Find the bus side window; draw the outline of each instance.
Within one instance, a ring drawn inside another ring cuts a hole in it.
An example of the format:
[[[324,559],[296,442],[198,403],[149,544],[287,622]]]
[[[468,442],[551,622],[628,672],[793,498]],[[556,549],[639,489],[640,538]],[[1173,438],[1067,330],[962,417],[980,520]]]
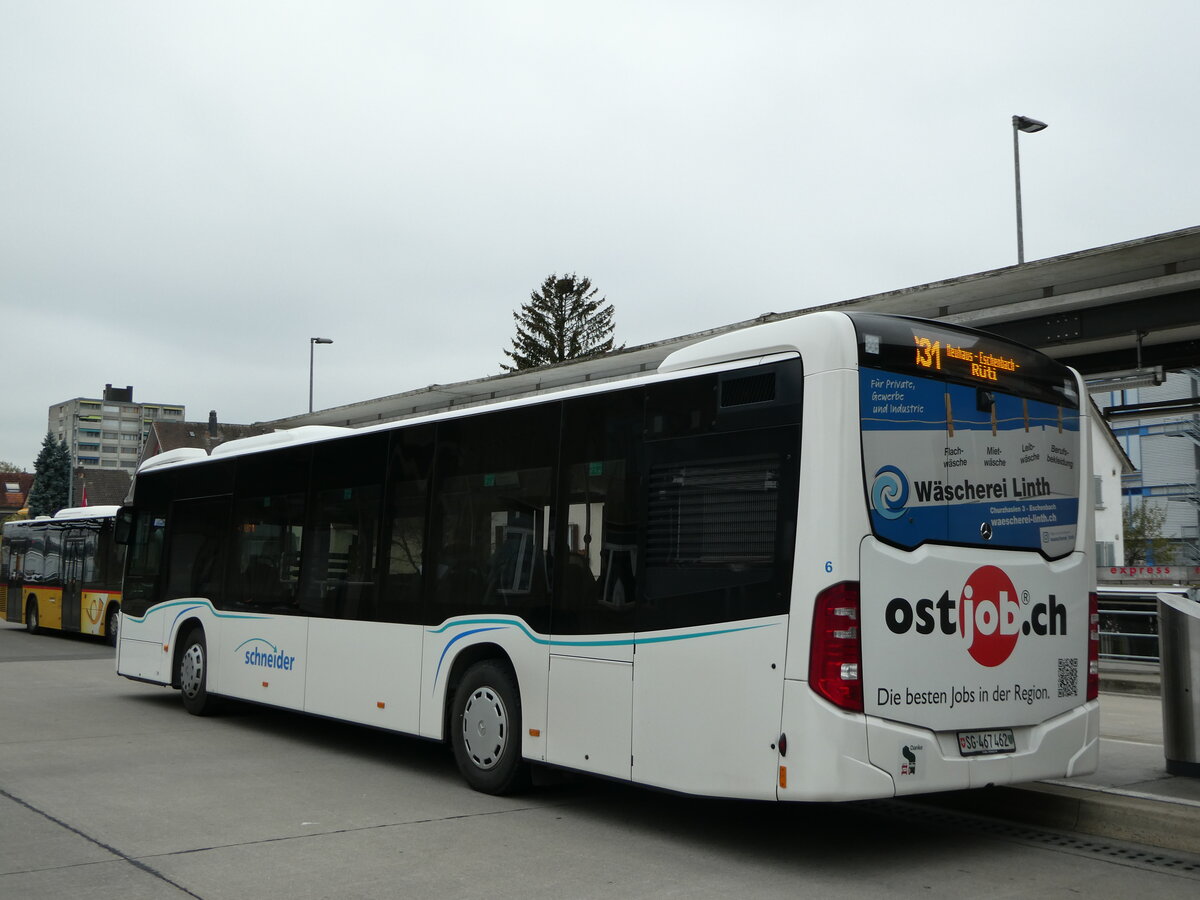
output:
[[[554,596],[552,631],[558,634],[616,633],[632,631],[637,588],[638,550],[642,532],[641,503],[638,489],[644,391],[636,389],[598,397],[567,401],[564,417],[562,461],[566,470],[565,523],[561,578]]]
[[[46,540],[45,530],[37,529],[31,536],[24,564],[24,574],[28,584],[41,584],[44,580]]]
[[[45,533],[45,540],[42,576],[41,580],[43,584],[54,585],[61,585],[61,575],[63,536],[63,528],[50,524]]]
[[[375,610],[376,621],[415,623],[422,622],[425,544],[429,481],[434,449],[435,428],[431,424],[398,430],[392,434],[389,451],[387,501],[384,517],[386,531],[383,536],[381,565],[384,569],[382,587]]]
[[[382,503],[388,443],[387,434],[365,434],[315,445],[313,451],[307,525],[297,595],[299,607],[304,615],[364,620],[375,618]]]
[[[551,404],[480,415],[438,425],[437,483],[435,493],[433,600],[426,619],[437,623],[448,617],[488,609],[522,616],[533,630],[544,632],[549,628],[549,602],[553,555],[549,537],[553,529],[554,464],[557,458],[561,405]]]
[[[223,606],[222,588],[224,559],[221,535],[226,534],[230,505],[228,498],[177,501],[172,510],[167,584],[163,600],[181,597],[195,597],[209,599],[218,609]]]
[[[302,493],[240,498],[234,505],[232,552],[229,560],[226,602],[233,608],[252,608],[278,613],[298,613],[296,589],[299,580],[305,501]]]
[[[100,535],[97,529],[89,528],[84,532],[83,565],[82,581],[84,587],[92,587],[103,583],[105,579],[112,577],[104,571],[105,555],[98,553]]]
[[[25,562],[28,546],[28,540],[20,540],[14,541],[6,540],[2,547],[5,560],[5,570],[10,581],[19,581],[24,577],[25,567]]]
[[[300,614],[298,590],[305,539],[308,488],[312,472],[312,447],[301,446],[264,454],[254,454],[239,458],[234,479],[233,513],[229,532],[231,537],[226,568],[226,602],[232,608],[247,608],[279,614]]]
[[[646,515],[642,591],[637,616],[637,630],[682,627],[780,614],[788,612],[798,489],[802,372],[799,359],[715,376],[703,375],[649,387],[646,406]]]
[[[318,491],[315,495],[315,518],[302,580],[303,587],[300,605],[310,615],[358,619],[374,619],[375,585],[376,581],[375,556],[378,539],[381,497],[382,493],[379,483]]]
[[[787,613],[796,518],[798,427],[782,427],[662,442],[652,447],[647,480],[647,525],[644,600],[638,611],[638,628],[671,628]]]

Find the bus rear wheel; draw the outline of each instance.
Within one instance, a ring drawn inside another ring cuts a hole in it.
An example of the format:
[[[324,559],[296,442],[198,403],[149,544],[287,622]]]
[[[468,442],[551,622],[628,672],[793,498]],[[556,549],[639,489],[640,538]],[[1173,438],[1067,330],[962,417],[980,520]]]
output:
[[[178,665],[178,682],[184,707],[189,713],[200,716],[212,713],[215,701],[207,694],[207,677],[208,661],[206,641],[202,628],[193,628],[182,641]]]
[[[515,677],[508,667],[496,661],[486,660],[475,664],[467,670],[454,695],[451,722],[451,740],[457,765],[464,778],[473,789],[490,794],[507,794],[525,787],[529,780],[528,764],[521,758],[521,702]]]
[[[36,598],[31,597],[27,603],[25,623],[27,632],[31,634],[37,633],[39,628],[39,619],[38,606]]]

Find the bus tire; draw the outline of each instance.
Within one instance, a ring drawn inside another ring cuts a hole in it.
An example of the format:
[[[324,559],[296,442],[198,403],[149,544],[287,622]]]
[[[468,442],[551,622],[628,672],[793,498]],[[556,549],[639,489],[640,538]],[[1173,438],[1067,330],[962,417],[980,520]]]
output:
[[[26,629],[29,634],[36,634],[39,629],[39,621],[38,604],[35,597],[30,597],[27,603],[26,610],[25,623]]]
[[[214,708],[214,701],[207,693],[208,656],[205,635],[202,628],[196,627],[189,631],[180,646],[177,674],[183,705],[190,714],[200,716],[210,714]]]
[[[105,636],[108,644],[115,647],[117,644],[119,629],[120,613],[119,605],[113,604],[108,610],[105,621]]]
[[[522,716],[519,690],[514,675],[509,667],[495,660],[484,660],[471,666],[464,675],[454,694],[451,721],[451,741],[457,766],[467,783],[477,791],[497,795],[507,794],[525,787],[530,779],[528,765],[521,757]]]

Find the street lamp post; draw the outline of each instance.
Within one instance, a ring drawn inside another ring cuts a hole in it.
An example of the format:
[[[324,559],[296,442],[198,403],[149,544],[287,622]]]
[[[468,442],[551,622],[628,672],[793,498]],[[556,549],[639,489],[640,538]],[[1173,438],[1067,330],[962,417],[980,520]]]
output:
[[[310,373],[309,396],[309,413],[313,413],[313,381],[314,359],[315,344],[333,344],[332,339],[317,337],[312,337],[310,340]]]
[[[1014,165],[1016,200],[1017,245],[1018,253],[1018,263],[1022,264],[1024,260],[1022,212],[1018,132],[1033,133],[1046,129],[1047,124],[1038,120],[1023,116],[1014,115],[1012,119],[1014,152]]]

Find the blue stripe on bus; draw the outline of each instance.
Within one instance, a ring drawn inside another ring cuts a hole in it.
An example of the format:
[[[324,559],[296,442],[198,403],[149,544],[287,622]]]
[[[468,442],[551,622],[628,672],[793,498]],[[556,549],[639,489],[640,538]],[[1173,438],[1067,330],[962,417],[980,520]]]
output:
[[[657,644],[704,638],[774,627],[780,624],[776,622],[754,625],[716,629],[697,633],[648,636],[619,639],[595,640],[567,640],[541,637],[534,633],[521,620],[486,618],[448,622],[437,628],[427,630],[429,634],[442,634],[453,628],[483,626],[459,633],[449,640],[440,655],[433,686],[438,683],[441,668],[448,651],[456,642],[475,634],[510,628],[517,630],[535,644],[550,647],[571,647],[592,648]],[[178,600],[154,607],[142,617],[126,616],[133,622],[144,623],[150,615],[174,607],[183,607],[173,620],[172,625],[189,612],[199,609],[206,609],[217,618],[261,620],[279,618],[268,614],[240,614],[219,612],[206,600]],[[266,640],[253,637],[234,650],[254,640]]]
[[[209,600],[188,600],[174,601],[152,607],[143,617],[136,617],[125,612],[126,618],[137,623],[144,623],[151,615],[176,606],[183,606],[187,607],[176,616],[175,621],[191,610],[205,608],[217,618],[248,619],[275,618],[264,614],[240,614],[224,613],[216,610]]]
[[[480,625],[493,626],[473,629],[456,635],[446,644],[440,657],[431,690],[431,696],[440,678],[442,664],[450,647],[460,639],[483,632],[514,628],[535,644],[551,647],[584,647],[588,648],[643,645],[672,642],[710,637],[771,627],[775,627],[780,623],[774,623],[718,629],[692,634],[680,634],[607,640],[566,640],[540,637],[528,629],[523,621],[506,619],[470,619],[446,623],[438,628],[428,630],[428,634],[442,634],[452,628]]]

